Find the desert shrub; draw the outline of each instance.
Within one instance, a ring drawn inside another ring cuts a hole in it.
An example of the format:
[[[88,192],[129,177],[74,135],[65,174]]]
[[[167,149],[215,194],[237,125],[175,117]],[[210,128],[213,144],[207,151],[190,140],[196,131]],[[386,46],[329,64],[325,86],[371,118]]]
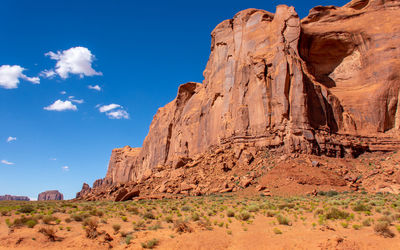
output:
[[[52,222],[57,220],[57,218],[51,215],[47,215],[45,216],[44,216],[42,220],[44,224],[51,224]]]
[[[243,211],[238,214],[238,219],[241,220],[246,221],[250,219],[251,218],[251,214],[250,213],[246,211]]]
[[[274,228],[273,231],[275,234],[282,234],[282,231],[280,229],[276,228]]]
[[[331,190],[327,192],[326,193],[325,195],[328,197],[330,197],[337,196],[339,193],[338,192],[334,190]]]
[[[70,223],[72,221],[71,218],[66,218],[65,221],[66,223]]]
[[[371,226],[371,219],[365,219],[364,221],[363,219],[362,225],[365,226]]]
[[[143,248],[147,249],[151,249],[158,245],[159,241],[159,240],[155,238],[146,242],[142,242],[141,245]]]
[[[235,216],[235,212],[231,209],[227,210],[227,216],[230,217],[234,217]]]
[[[133,214],[137,214],[135,215],[139,214],[139,209],[136,207],[129,207],[128,206],[127,211]]]
[[[355,224],[352,225],[353,229],[357,230],[361,229],[361,225]]]
[[[189,223],[185,222],[181,220],[178,220],[174,222],[174,228],[176,232],[181,233],[188,233],[186,232],[190,233],[194,231],[193,230],[190,226]]]
[[[200,219],[200,215],[198,213],[194,212],[193,214],[192,212],[191,219],[194,221],[198,221]]]
[[[191,211],[191,207],[187,206],[183,206],[181,209],[181,211],[186,211],[184,212],[188,211]]]
[[[133,235],[127,235],[125,238],[125,242],[128,246],[130,244],[133,237],[131,236]]]
[[[85,229],[86,233],[86,237],[92,239],[97,238],[98,234],[97,230],[98,226],[98,221],[96,219],[92,218],[87,218],[83,223],[86,228]]]
[[[134,230],[137,231],[144,230],[146,229],[146,225],[145,221],[141,220],[141,221],[136,222],[138,223],[134,223]]]
[[[127,222],[128,218],[126,216],[122,216],[121,219],[125,222]]]
[[[344,228],[348,228],[349,225],[348,222],[341,222],[342,227]]]
[[[149,230],[154,230],[155,231],[161,228],[162,228],[161,224],[162,223],[158,222],[157,223],[153,225],[148,227]]]
[[[374,229],[374,230],[377,234],[382,236],[386,238],[393,238],[395,236],[393,232],[389,229],[389,223],[385,222],[386,221],[382,221],[375,224]]]
[[[149,219],[154,220],[155,218],[154,214],[151,212],[147,212],[143,214],[143,218],[145,219]]]
[[[388,216],[383,216],[379,218],[378,221],[383,222],[385,222],[389,224],[389,226],[392,222],[392,217]]]
[[[31,219],[29,220],[25,223],[28,228],[32,228],[39,223],[35,220]]]
[[[248,208],[248,211],[251,212],[255,212],[259,211],[259,206],[252,204],[254,205],[250,205]]]
[[[349,213],[338,209],[333,207],[326,213],[326,219],[336,220],[337,219],[345,219],[349,217],[350,215]]]
[[[287,208],[291,209],[295,207],[295,204],[291,203],[282,203],[284,204],[279,204],[278,207],[279,209],[283,209]]]
[[[39,229],[39,232],[43,234],[51,241],[60,241],[63,239],[55,235],[56,231],[52,228],[48,227],[44,227]]]
[[[71,218],[75,221],[79,222],[83,221],[84,218],[85,217],[80,214],[74,214],[70,216],[72,217]]]
[[[115,223],[112,227],[115,233],[116,233],[120,230],[121,226],[122,225],[116,224]]]
[[[32,205],[24,205],[22,206],[21,207],[21,208],[17,210],[18,212],[23,213],[30,213],[36,210],[34,208]]]
[[[172,223],[173,221],[173,217],[171,215],[167,215],[169,216],[166,216],[164,220],[168,223]]]
[[[282,225],[291,225],[291,224],[290,220],[286,217],[283,216],[279,214],[279,215],[276,216],[278,223]]]
[[[351,208],[355,211],[359,212],[363,212],[370,211],[370,207],[367,205],[361,202],[358,202]]]

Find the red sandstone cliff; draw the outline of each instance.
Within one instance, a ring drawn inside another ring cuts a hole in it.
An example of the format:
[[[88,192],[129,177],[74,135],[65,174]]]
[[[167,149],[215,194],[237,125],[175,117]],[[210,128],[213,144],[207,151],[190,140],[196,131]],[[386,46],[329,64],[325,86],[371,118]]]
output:
[[[390,151],[399,148],[400,108],[399,96],[400,82],[400,18],[400,1],[366,0],[355,0],[342,7],[314,7],[306,19],[300,20],[294,8],[281,5],[277,7],[275,15],[264,10],[248,9],[240,12],[232,19],[224,21],[212,31],[211,52],[204,74],[203,84],[191,82],[181,85],[175,100],[158,110],[154,118],[142,148],[125,147],[113,150],[106,178],[96,182],[95,188],[130,182],[133,186],[166,169],[176,169],[204,164],[206,158],[219,150],[229,152],[221,163],[229,168],[236,165],[249,164],[261,152],[266,152],[271,149],[286,153],[300,153],[341,157],[353,157],[367,151]],[[92,190],[87,186],[77,197],[83,197]]]

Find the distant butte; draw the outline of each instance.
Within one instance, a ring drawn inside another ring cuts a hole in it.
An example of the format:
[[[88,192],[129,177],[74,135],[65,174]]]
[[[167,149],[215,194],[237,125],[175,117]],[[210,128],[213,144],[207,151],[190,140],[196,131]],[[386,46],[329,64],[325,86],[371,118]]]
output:
[[[13,200],[20,201],[30,201],[30,199],[26,196],[17,196],[7,195],[3,195],[5,196],[0,196],[0,201],[6,201],[4,200],[9,201]]]
[[[39,194],[38,197],[38,201],[56,200],[63,200],[63,194],[56,190],[49,190],[51,191],[46,191]]]

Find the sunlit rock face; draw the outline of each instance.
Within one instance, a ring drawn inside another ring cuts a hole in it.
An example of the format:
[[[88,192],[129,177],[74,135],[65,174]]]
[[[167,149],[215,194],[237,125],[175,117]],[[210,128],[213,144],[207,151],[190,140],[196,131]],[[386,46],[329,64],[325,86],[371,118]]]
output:
[[[126,147],[113,150],[106,178],[96,181],[96,187],[132,182],[143,182],[150,176],[164,169],[179,168],[191,164],[211,151],[220,148],[240,149],[255,152],[272,148],[288,153],[300,153],[324,155],[336,157],[354,157],[366,151],[389,151],[399,148],[398,131],[400,124],[399,104],[400,72],[400,18],[398,18],[400,1],[384,1],[378,0],[364,1],[356,0],[342,7],[319,6],[312,9],[308,17],[300,20],[294,8],[283,5],[278,6],[275,14],[263,10],[249,9],[240,12],[232,19],[221,22],[211,33],[211,53],[205,70],[203,83],[190,82],[180,86],[175,99],[157,111],[141,148]]]

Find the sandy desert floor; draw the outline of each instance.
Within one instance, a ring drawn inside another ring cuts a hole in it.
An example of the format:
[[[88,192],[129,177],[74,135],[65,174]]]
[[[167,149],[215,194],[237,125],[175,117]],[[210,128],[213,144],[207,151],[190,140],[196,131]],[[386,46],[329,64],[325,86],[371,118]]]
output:
[[[259,195],[246,196],[232,195],[224,195],[200,197],[189,197],[180,199],[148,200],[121,202],[30,202],[4,201],[0,203],[0,249],[106,249],[110,248],[121,249],[140,249],[145,248],[168,249],[400,249],[400,196],[391,194],[341,193],[333,192],[320,193],[316,196],[270,197]]]

